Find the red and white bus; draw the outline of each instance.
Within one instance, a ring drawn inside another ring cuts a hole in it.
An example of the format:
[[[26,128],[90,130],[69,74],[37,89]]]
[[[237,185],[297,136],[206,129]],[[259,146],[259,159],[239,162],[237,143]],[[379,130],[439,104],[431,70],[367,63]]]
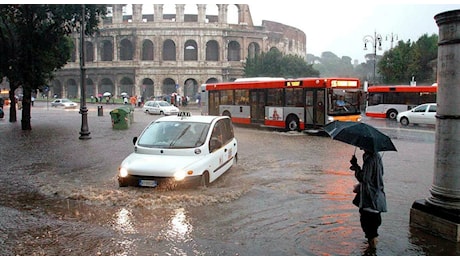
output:
[[[368,88],[367,92],[366,113],[365,111],[366,116],[370,117],[383,118],[396,119],[398,113],[412,109],[414,107],[424,103],[436,103],[437,85],[427,86],[420,86],[398,85],[396,86],[372,86]]]
[[[294,79],[272,78],[253,78],[224,83],[211,83],[202,85],[201,96],[202,114],[217,115],[229,115],[235,124],[248,124],[268,127],[283,128],[289,131],[294,131],[320,129],[326,124],[334,120],[349,121],[359,121],[361,117],[360,104],[362,93],[359,79],[351,78],[302,78]],[[336,100],[345,100],[346,106],[336,106]]]

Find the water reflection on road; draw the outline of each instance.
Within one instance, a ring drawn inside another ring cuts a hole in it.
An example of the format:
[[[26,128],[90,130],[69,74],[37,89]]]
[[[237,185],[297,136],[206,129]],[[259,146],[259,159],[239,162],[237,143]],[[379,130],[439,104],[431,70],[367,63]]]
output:
[[[351,202],[354,195],[351,190],[356,181],[348,168],[351,155],[355,153],[355,147],[325,137],[242,127],[235,127],[235,133],[239,141],[239,162],[232,169],[207,188],[197,187],[179,187],[175,189],[118,188],[115,177],[118,165],[132,150],[132,137],[138,135],[145,125],[155,118],[136,110],[134,123],[127,131],[112,131],[110,117],[98,117],[90,110],[89,122],[92,139],[84,142],[78,140],[79,118],[78,111],[33,110],[33,131],[24,133],[10,124],[0,124],[0,140],[6,151],[16,151],[12,154],[1,151],[0,159],[4,167],[0,179],[5,193],[0,199],[0,210],[3,216],[0,220],[2,255],[269,255],[361,255],[367,245],[359,224],[359,214]],[[409,210],[413,201],[427,197],[432,178],[434,142],[434,129],[429,127],[401,127],[395,122],[382,120],[370,122],[379,127],[393,139],[398,151],[384,153],[385,180],[389,211],[384,213],[378,255],[458,255],[457,246],[441,239],[418,233],[409,228]],[[58,118],[62,124],[50,122],[49,117]],[[56,149],[44,149],[45,141],[47,147],[59,147]],[[356,152],[360,164],[361,152]],[[23,155],[24,160],[17,160],[18,155]]]

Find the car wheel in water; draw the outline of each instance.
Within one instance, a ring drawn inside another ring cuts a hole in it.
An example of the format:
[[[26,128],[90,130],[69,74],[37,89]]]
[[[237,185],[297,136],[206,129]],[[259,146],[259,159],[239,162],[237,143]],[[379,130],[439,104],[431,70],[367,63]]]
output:
[[[409,121],[407,117],[403,117],[400,119],[400,123],[405,126],[409,125]]]
[[[201,181],[201,186],[206,187],[210,186],[209,185],[209,172],[206,171],[206,172],[202,174]]]

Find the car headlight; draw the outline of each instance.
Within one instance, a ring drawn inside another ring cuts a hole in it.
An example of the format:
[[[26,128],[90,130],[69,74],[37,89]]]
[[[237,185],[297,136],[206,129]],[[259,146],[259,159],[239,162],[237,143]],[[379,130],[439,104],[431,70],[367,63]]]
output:
[[[174,177],[176,181],[180,181],[184,179],[186,175],[186,172],[184,170],[181,170],[177,171],[174,175]]]
[[[119,173],[120,177],[121,177],[123,178],[128,176],[128,171],[127,169],[122,167],[121,169],[120,167]]]

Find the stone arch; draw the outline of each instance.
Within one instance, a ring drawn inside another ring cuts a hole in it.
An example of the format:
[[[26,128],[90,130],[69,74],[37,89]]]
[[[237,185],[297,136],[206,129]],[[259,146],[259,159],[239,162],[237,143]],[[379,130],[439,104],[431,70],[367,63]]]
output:
[[[185,4],[184,9],[184,22],[198,22],[198,12],[197,5],[195,4]]]
[[[162,50],[163,55],[162,59],[165,61],[175,61],[176,59],[176,46],[174,41],[170,39],[168,39],[163,42],[163,52]]]
[[[213,78],[209,78],[206,82],[206,84],[211,83],[218,83],[219,82],[217,78],[211,77]]]
[[[67,98],[77,98],[79,96],[78,93],[78,87],[77,82],[73,79],[68,79],[66,83],[67,94]]]
[[[108,40],[104,40],[101,44],[101,61],[113,61],[113,46],[112,42]]]
[[[131,41],[127,39],[124,39],[120,41],[120,60],[124,61],[125,60],[133,60],[134,49]]]
[[[184,96],[189,96],[187,97],[192,98],[196,96],[196,93],[199,93],[198,83],[195,79],[191,78],[188,78],[184,83],[184,89],[183,87],[184,92]]]
[[[126,92],[129,96],[133,96],[134,94],[134,84],[132,79],[128,77],[123,77],[120,81],[119,92],[116,94],[119,95],[124,92]],[[116,93],[111,93],[114,94]]]
[[[154,45],[152,41],[148,39],[147,39],[143,41],[142,48],[142,54],[141,56],[142,60],[150,60],[150,61],[154,60]]]
[[[185,42],[184,49],[184,60],[187,61],[197,61],[198,59],[198,46],[195,40],[188,40]]]
[[[154,81],[152,79],[148,78],[144,78],[142,82],[142,85],[140,91],[142,97],[146,100],[154,99],[155,97],[154,85]]]
[[[230,4],[229,6],[228,4],[227,18],[227,22],[230,24],[239,24],[239,6],[236,4]]]
[[[251,42],[248,47],[248,57],[252,59],[261,54],[261,49],[258,43],[254,42]]]
[[[240,61],[241,59],[241,49],[240,44],[236,41],[230,41],[228,44],[228,61]]]
[[[51,90],[52,97],[57,96],[55,97],[59,98],[63,97],[63,90],[62,86],[61,81],[57,80],[53,80],[50,88]]]
[[[217,23],[219,18],[218,17],[219,11],[218,4],[207,4],[206,7],[206,15],[205,22],[208,23]]]
[[[93,43],[89,41],[85,41],[85,61],[88,62],[93,62],[94,60],[94,48]]]
[[[218,42],[214,40],[211,40],[206,43],[206,61],[219,61],[219,46]]]
[[[88,97],[95,96],[96,92],[95,94],[95,88],[93,80],[89,78],[87,78],[86,81],[86,89],[85,93],[86,97]]]
[[[279,52],[279,49],[276,47],[271,47],[269,50],[269,52],[273,50],[275,50]]]
[[[171,94],[176,92],[176,83],[173,79],[169,78],[165,78],[163,81],[162,88],[162,93],[169,96]]]
[[[103,78],[101,81],[100,86],[100,93],[102,94],[106,92],[108,92],[112,93],[113,96],[114,92],[114,85],[111,79],[107,78]]]

